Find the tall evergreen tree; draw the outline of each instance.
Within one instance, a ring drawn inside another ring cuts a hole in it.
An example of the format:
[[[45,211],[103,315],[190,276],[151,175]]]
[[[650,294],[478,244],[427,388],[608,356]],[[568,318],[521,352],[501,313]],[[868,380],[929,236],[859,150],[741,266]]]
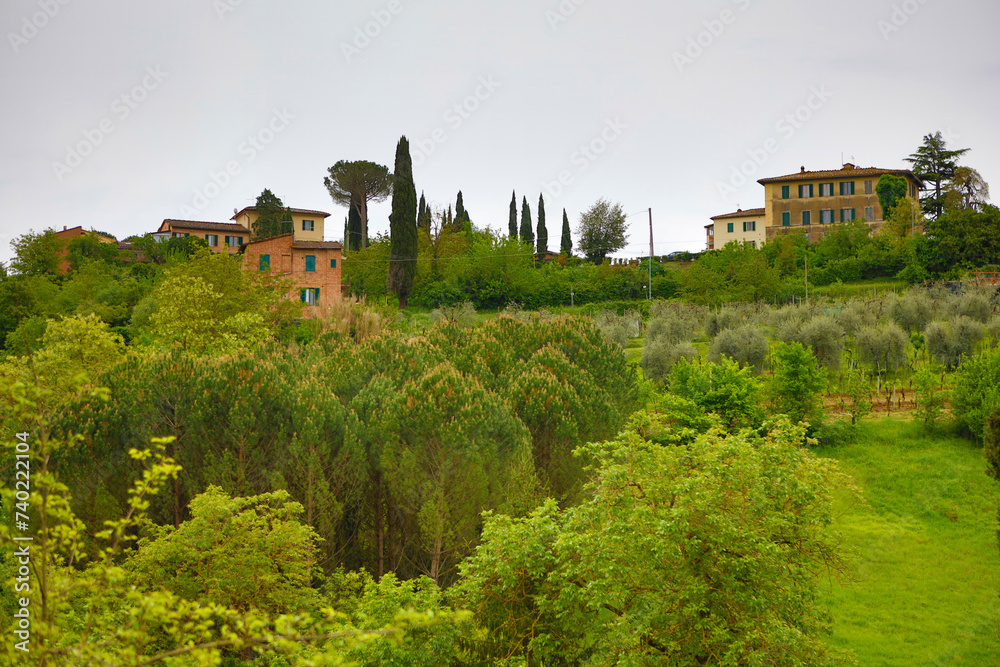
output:
[[[572,254],[572,239],[568,217],[565,208],[563,214],[562,232],[560,248],[561,253],[568,256]]]
[[[957,169],[957,159],[971,149],[947,150],[942,134],[939,130],[936,134],[924,136],[924,144],[904,160],[910,162],[917,177],[933,186],[927,190],[934,192],[921,198],[923,212],[937,220],[945,210],[945,192]]]
[[[471,231],[471,218],[467,210],[464,205],[463,197],[461,191],[459,191],[457,199],[454,223],[454,228],[458,231]]]
[[[347,227],[346,245],[349,250],[356,251],[362,249],[363,235],[363,221],[357,207],[350,206]]]
[[[255,206],[258,217],[253,223],[252,235],[255,240],[268,238],[292,231],[291,229],[284,230],[286,217],[290,217],[290,211],[286,211],[283,201],[266,188],[257,199]]]
[[[387,287],[389,291],[398,295],[400,309],[406,308],[408,295],[412,290],[416,269],[417,247],[417,227],[416,223],[417,199],[412,173],[412,160],[410,154],[408,141],[404,135],[397,144],[393,177],[392,210],[390,217],[390,251]]]
[[[517,214],[516,193],[512,191],[512,198],[509,211],[509,236],[512,240],[518,238]]]
[[[421,193],[418,212],[417,223],[418,227],[421,228],[430,233],[432,222],[432,214],[430,206],[427,204],[423,193]]]
[[[522,242],[527,244],[533,248],[534,246],[534,235],[530,209],[525,196],[522,202],[522,206],[520,230],[520,238]]]
[[[537,252],[540,257],[540,260],[544,261],[544,256],[547,251],[548,236],[545,221],[544,196],[540,194],[538,208],[538,218],[536,239],[537,243]]]
[[[324,178],[324,182],[334,202],[356,209],[361,221],[361,247],[368,247],[368,217],[367,210],[368,202],[382,202],[390,195],[393,179],[387,167],[366,161],[347,161],[341,160],[328,169],[329,175]]]

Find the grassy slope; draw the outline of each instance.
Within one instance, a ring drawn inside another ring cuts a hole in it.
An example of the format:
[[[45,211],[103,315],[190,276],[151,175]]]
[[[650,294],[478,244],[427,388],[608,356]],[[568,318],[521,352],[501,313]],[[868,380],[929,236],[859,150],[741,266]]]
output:
[[[864,491],[869,508],[843,501],[836,527],[858,551],[856,584],[843,586],[834,582],[824,593],[834,620],[830,644],[854,650],[862,666],[893,665],[1000,665],[1000,554],[997,547],[998,484],[987,477],[981,448],[949,435],[925,436],[918,424],[888,419],[864,423],[856,445],[818,450],[820,455],[836,459]]]

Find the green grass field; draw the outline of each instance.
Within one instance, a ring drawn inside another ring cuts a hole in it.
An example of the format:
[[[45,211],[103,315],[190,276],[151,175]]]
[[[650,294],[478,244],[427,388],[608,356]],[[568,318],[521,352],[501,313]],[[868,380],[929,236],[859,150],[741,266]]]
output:
[[[863,490],[867,507],[842,497],[835,527],[856,550],[854,583],[823,585],[823,597],[834,620],[829,643],[854,651],[861,666],[1000,665],[1000,552],[997,545],[997,513],[1000,485],[986,476],[982,449],[965,440],[947,434],[925,435],[917,423],[887,419],[863,423],[856,444],[820,449],[818,454],[838,460],[843,470],[853,476]]]

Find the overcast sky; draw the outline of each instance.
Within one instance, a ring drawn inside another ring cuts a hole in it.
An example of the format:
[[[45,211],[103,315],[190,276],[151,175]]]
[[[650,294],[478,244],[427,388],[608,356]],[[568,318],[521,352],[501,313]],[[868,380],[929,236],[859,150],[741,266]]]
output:
[[[400,135],[411,140],[416,186],[439,208],[452,203],[460,189],[476,226],[505,230],[512,189],[529,200],[533,214],[544,191],[550,242],[558,246],[561,211],[567,209],[574,231],[580,213],[602,196],[620,204],[632,216],[630,244],[621,257],[648,253],[647,209],[652,207],[656,254],[704,248],[704,226],[710,216],[764,205],[760,178],[810,169],[838,168],[844,162],[899,169],[928,133],[941,130],[951,147],[971,147],[964,159],[1000,192],[1000,4],[993,0],[843,0],[837,3],[764,0],[667,1],[547,0],[442,1],[172,0],[165,2],[58,0],[5,0],[0,7],[0,73],[3,95],[0,147],[0,261],[10,259],[9,241],[29,230],[81,225],[125,237],[155,230],[164,218],[225,221],[268,187],[289,206],[328,211],[327,240],[341,240],[346,210],[333,204],[322,182],[327,168],[342,159],[375,161],[391,168]],[[389,202],[370,208],[371,235],[388,231]]]

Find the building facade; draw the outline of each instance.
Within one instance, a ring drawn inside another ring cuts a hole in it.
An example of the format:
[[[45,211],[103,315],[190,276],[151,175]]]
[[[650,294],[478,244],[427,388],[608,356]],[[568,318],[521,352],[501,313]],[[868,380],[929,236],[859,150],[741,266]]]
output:
[[[290,279],[294,285],[287,296],[291,299],[298,299],[311,307],[324,307],[341,297],[342,245],[338,242],[296,240],[293,234],[285,234],[251,242],[244,246],[244,270],[267,271],[272,274]]]
[[[740,209],[735,212],[712,217],[713,224],[705,227],[709,232],[709,249],[722,248],[728,243],[732,242],[747,243],[754,247],[761,247],[766,239],[765,208],[745,210]]]
[[[230,254],[235,254],[239,252],[242,246],[249,242],[251,237],[249,228],[239,224],[229,223],[176,220],[165,219],[154,235],[156,239],[165,240],[176,237],[196,236],[205,240],[212,251],[218,253],[224,252]]]
[[[910,171],[873,168],[859,168],[852,164],[845,164],[840,170],[808,171],[803,166],[799,173],[758,180],[765,189],[764,223],[768,242],[778,236],[796,233],[805,235],[809,241],[819,241],[831,226],[853,220],[864,220],[874,233],[884,224],[884,216],[876,191],[879,178],[887,174],[904,178],[909,186],[907,194],[919,212],[919,192],[924,183]]]
[[[331,217],[329,213],[319,211],[291,208],[290,210],[293,221],[293,227],[291,231],[296,241],[314,241],[323,242],[324,236],[325,218]],[[247,207],[235,214],[231,220],[248,230],[253,230],[253,225],[259,217],[256,207]]]

